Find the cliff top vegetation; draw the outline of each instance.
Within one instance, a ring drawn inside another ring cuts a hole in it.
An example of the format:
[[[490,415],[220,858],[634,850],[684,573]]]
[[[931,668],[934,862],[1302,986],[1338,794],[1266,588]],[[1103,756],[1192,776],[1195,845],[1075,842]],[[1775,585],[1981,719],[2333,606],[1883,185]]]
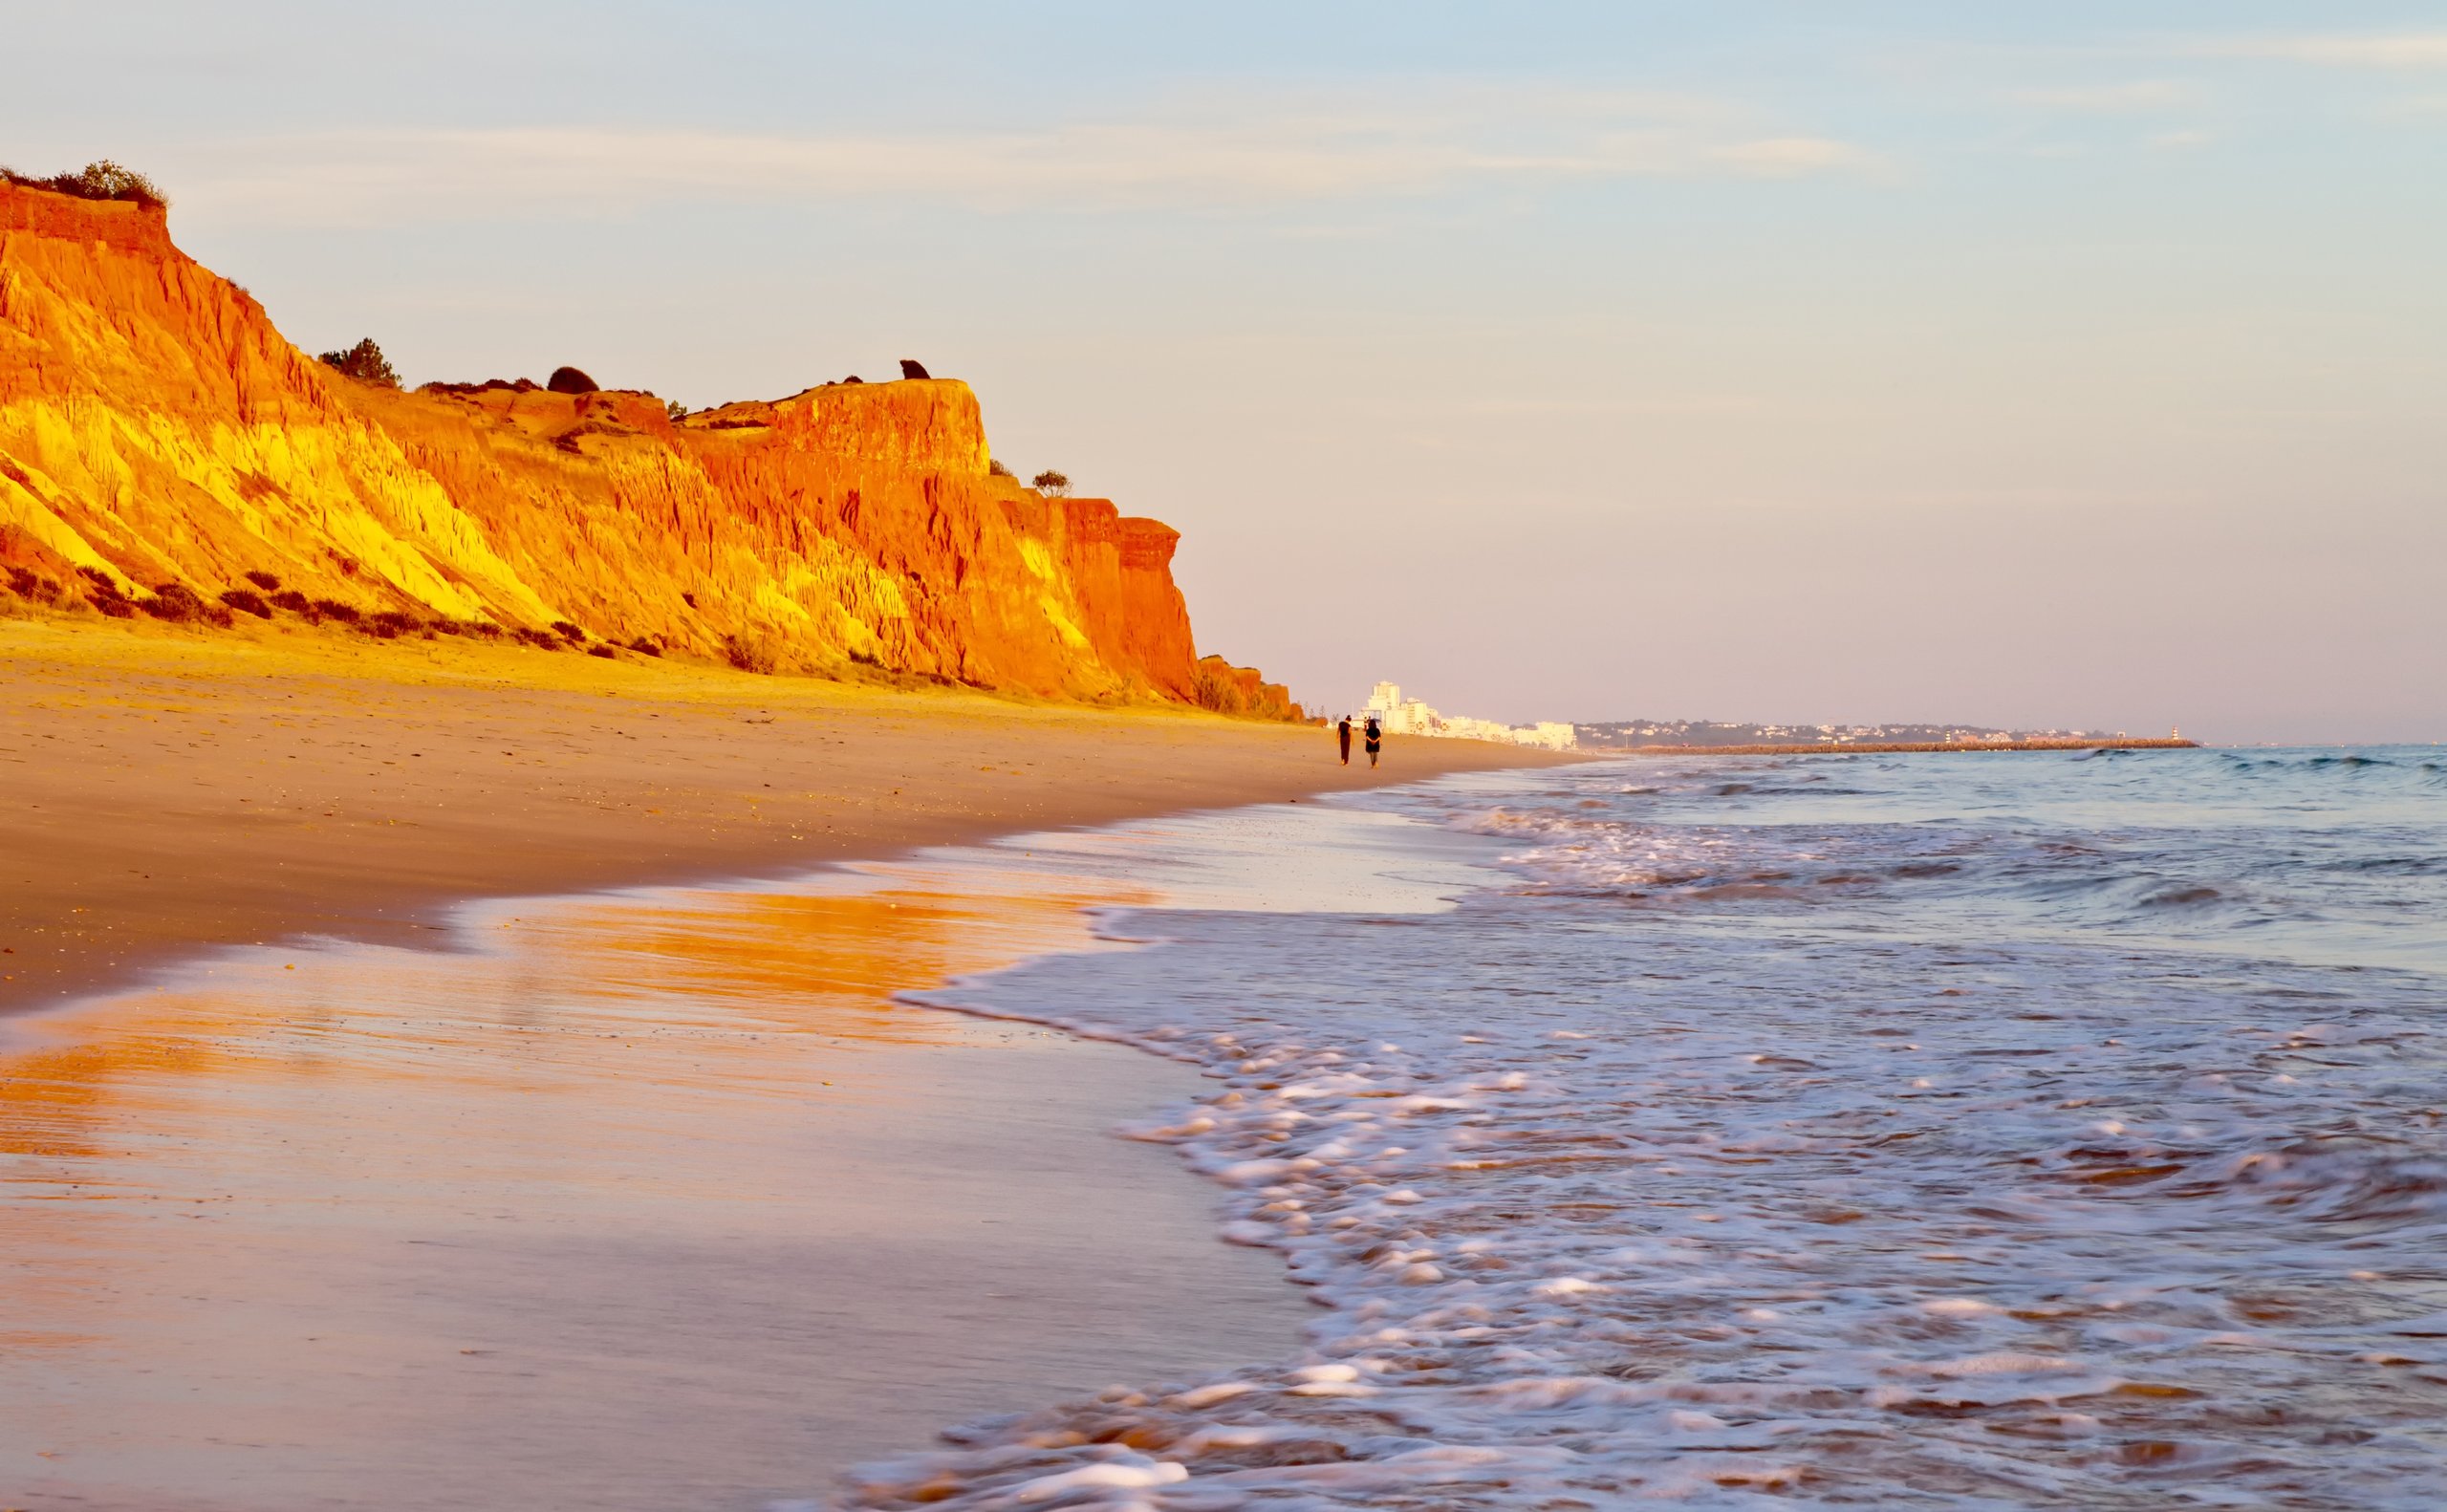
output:
[[[350,377],[394,388],[400,386],[399,375],[372,337],[365,337],[351,348],[321,353],[316,359]]]
[[[133,202],[149,208],[166,208],[169,200],[146,175],[107,160],[98,160],[76,171],[45,177],[23,174],[0,165],[0,182],[93,200]]]

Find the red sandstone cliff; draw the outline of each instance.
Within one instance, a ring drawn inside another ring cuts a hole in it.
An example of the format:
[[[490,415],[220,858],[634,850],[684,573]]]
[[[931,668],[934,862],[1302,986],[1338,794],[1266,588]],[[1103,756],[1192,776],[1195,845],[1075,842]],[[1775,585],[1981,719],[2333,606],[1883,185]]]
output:
[[[0,528],[20,558],[101,572],[133,592],[182,582],[207,599],[262,571],[314,598],[516,629],[567,620],[608,641],[645,637],[708,657],[742,641],[766,646],[784,668],[823,671],[854,661],[981,685],[1094,700],[1148,696],[1279,718],[1293,712],[1280,688],[1195,654],[1185,604],[1169,572],[1178,532],[1097,500],[1048,499],[993,472],[977,400],[963,382],[935,379],[820,387],[770,402],[737,403],[673,423],[651,395],[508,389],[405,393],[342,377],[289,345],[251,296],[177,251],[159,210],[0,184]]]

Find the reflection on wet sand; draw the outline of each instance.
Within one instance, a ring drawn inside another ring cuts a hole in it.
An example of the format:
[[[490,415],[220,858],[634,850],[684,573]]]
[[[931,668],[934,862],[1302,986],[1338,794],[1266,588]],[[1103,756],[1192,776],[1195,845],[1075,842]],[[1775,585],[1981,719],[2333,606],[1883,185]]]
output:
[[[32,1507],[744,1506],[810,1494],[851,1458],[922,1444],[940,1424],[1078,1390],[1278,1353],[1296,1328],[1295,1301],[1262,1258],[1214,1243],[1206,1196],[1159,1150],[1113,1140],[1103,1130],[1195,1087],[1185,1072],[1130,1051],[889,1003],[887,995],[1052,949],[1093,949],[1078,910],[1087,902],[1017,873],[965,875],[957,894],[845,875],[776,891],[666,891],[471,908],[451,954],[349,946],[235,954],[164,986],[5,1026],[0,1050],[0,1199],[9,1264],[0,1295],[0,1481]]]

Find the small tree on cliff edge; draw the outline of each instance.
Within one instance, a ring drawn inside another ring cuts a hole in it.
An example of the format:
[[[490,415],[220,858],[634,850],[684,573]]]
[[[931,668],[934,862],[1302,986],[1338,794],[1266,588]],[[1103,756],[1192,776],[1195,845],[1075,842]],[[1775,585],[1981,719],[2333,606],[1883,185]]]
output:
[[[1031,481],[1031,486],[1044,493],[1055,496],[1068,496],[1071,489],[1071,481],[1067,475],[1057,470],[1047,469],[1036,475]]]
[[[318,360],[347,376],[396,389],[400,383],[399,376],[371,336],[344,351],[331,351],[319,355]]]
[[[0,181],[92,200],[127,200],[154,208],[165,208],[169,201],[147,176],[108,160],[99,160],[74,173],[64,173],[46,178],[24,175],[0,166]]]

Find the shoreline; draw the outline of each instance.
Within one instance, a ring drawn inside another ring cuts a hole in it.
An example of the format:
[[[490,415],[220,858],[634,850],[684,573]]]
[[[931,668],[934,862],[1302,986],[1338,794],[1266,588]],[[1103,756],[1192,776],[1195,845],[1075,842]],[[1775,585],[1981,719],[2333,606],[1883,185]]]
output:
[[[1960,1487],[1966,1432],[1998,1448],[1982,1484],[2069,1486],[2080,1503],[2147,1502],[2169,1485],[2164,1459],[2100,1452],[2104,1442],[2181,1443],[2209,1480],[2257,1495],[2377,1506],[2370,1488],[2440,1481],[2440,1457],[2341,1433],[2435,1420],[2435,1401],[2369,1368],[2423,1311],[2428,1209],[2399,1200],[2405,1161],[2429,1160],[2420,1044],[2442,961],[2404,911],[2439,892],[2406,857],[2438,850],[2426,752],[2304,753],[2255,763],[2025,764],[2000,805],[1993,772],[1951,762],[1872,764],[1795,808],[1699,762],[1626,783],[1627,765],[1490,777],[1254,817],[1294,834],[1349,809],[1423,819],[1492,848],[1503,884],[1407,924],[1381,908],[1121,918],[1109,933],[1160,946],[1026,966],[978,990],[988,1008],[1180,1051],[1224,1083],[1178,1134],[1190,1162],[1233,1183],[1232,1238],[1279,1251],[1329,1309],[1316,1350],[1197,1391],[1058,1405],[861,1481],[853,1507],[1005,1508],[1085,1480],[1115,1441],[1141,1446],[1169,1499],[1227,1505],[1319,1496],[1353,1504],[1469,1502],[1512,1507],[1802,1492],[1884,1506],[1895,1486]],[[2279,1294],[2313,1276],[2323,1304],[2248,1320],[2264,1348],[2232,1350],[2230,1298]],[[2259,1170],[2270,1149],[2319,1161],[2273,1188]],[[2406,1131],[2384,1147],[2318,1142],[2336,1128]],[[1311,1455],[1251,1462],[1248,1442],[1318,1444]],[[1361,849],[1332,836],[1277,851],[1302,860]],[[2270,1027],[2268,1004],[2292,1001],[2316,1024]],[[2373,969],[2391,935],[2414,970]],[[2127,1388],[2173,1379],[2192,1395]]]
[[[392,944],[441,945],[441,913],[463,902],[643,886],[778,878],[840,861],[887,859],[914,849],[1203,809],[1278,802],[1462,771],[1561,764],[1577,758],[1472,742],[1392,742],[1383,768],[1336,766],[1329,731],[1156,708],[1102,709],[960,692],[909,692],[699,667],[539,656],[456,641],[358,644],[314,635],[207,637],[162,627],[78,627],[0,620],[0,1018],[81,1001],[219,948],[322,937]]]

